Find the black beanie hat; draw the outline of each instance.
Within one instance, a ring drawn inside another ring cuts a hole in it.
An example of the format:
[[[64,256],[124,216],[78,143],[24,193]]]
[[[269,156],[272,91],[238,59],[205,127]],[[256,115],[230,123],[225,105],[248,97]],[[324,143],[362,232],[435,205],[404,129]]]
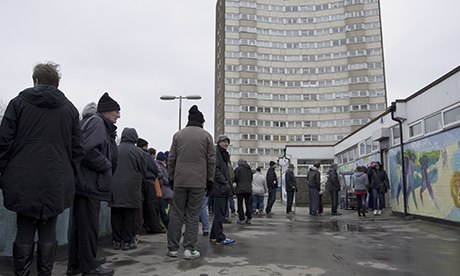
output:
[[[203,114],[199,111],[197,106],[195,105],[194,105],[190,108],[188,118],[189,121],[195,121],[200,123],[204,123],[205,122]]]
[[[100,112],[118,111],[121,109],[119,104],[116,101],[111,98],[107,92],[105,92],[99,100],[97,107],[97,111]]]
[[[138,147],[142,148],[143,147],[148,145],[148,143],[145,139],[141,138],[138,138],[137,143],[136,143]]]

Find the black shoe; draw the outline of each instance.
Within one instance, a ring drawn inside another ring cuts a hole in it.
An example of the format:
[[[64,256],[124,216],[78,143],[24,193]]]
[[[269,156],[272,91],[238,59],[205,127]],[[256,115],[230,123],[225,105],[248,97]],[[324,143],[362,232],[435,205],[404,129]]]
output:
[[[82,275],[85,276],[111,276],[114,274],[114,270],[110,268],[106,268],[102,266],[97,267],[97,268],[87,272],[83,272]]]
[[[203,231],[203,236],[209,236],[209,232],[205,231],[204,233]]]
[[[79,268],[68,268],[66,272],[66,275],[77,275],[82,273],[81,269]]]
[[[15,243],[13,243],[13,259],[15,275],[29,275],[30,271],[30,267],[33,259],[34,247],[34,243],[30,245],[19,245]]]
[[[137,248],[136,244],[133,242],[129,242],[131,243],[123,243],[122,246],[122,250],[125,251],[135,249]]]
[[[96,258],[96,262],[100,265],[105,264],[107,261],[106,257],[98,257],[100,258]]]
[[[50,242],[46,243],[38,242],[37,245],[37,269],[38,275],[43,275],[43,276],[52,274],[52,271],[56,254],[57,245],[57,241],[53,241],[55,242]]]
[[[226,219],[222,222],[225,224],[232,224],[232,222],[230,220]]]
[[[331,215],[336,216],[343,215],[341,213],[335,212],[336,213],[331,213]]]

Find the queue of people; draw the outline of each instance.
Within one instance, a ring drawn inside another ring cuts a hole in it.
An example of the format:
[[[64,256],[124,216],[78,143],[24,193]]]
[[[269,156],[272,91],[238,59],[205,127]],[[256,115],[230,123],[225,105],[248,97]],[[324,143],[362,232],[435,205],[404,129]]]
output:
[[[12,248],[15,275],[29,275],[36,243],[38,275],[51,275],[57,248],[56,233],[57,216],[70,207],[67,275],[109,276],[114,274],[114,270],[104,266],[105,258],[97,255],[99,231],[99,214],[102,201],[107,202],[111,210],[111,220],[113,249],[128,251],[136,248],[143,228],[147,234],[167,233],[167,256],[177,258],[180,246],[184,248],[184,259],[195,259],[201,257],[197,248],[199,221],[203,224],[203,235],[218,244],[229,245],[237,242],[224,234],[224,224],[229,222],[229,210],[235,194],[237,198],[238,224],[251,224],[253,215],[271,214],[276,198],[278,179],[275,169],[277,164],[271,160],[265,178],[258,167],[253,171],[246,160],[240,159],[237,167],[233,170],[228,149],[230,138],[224,135],[219,136],[215,144],[210,133],[203,129],[204,116],[195,104],[189,109],[187,126],[174,134],[169,151],[157,153],[144,138],[140,138],[135,128],[122,129],[120,144],[116,144],[117,130],[116,124],[120,116],[121,105],[107,93],[102,94],[97,104],[91,103],[84,108],[81,121],[75,107],[58,88],[60,79],[59,65],[50,62],[36,65],[32,77],[34,86],[23,91],[9,103],[0,126],[0,177],[5,207],[17,213],[17,234]],[[360,166],[354,176],[356,192],[362,204],[363,195],[371,188],[374,215],[380,214],[384,204],[384,195],[389,188],[388,177],[378,161],[370,170]],[[316,163],[308,171],[307,178],[311,216],[320,216],[322,208],[320,163]],[[331,214],[337,215],[339,185],[336,165],[333,164],[328,174],[327,186],[332,199]],[[293,165],[289,165],[286,177],[287,204],[285,213],[291,213],[296,187]],[[209,230],[207,201],[212,202],[213,222]],[[359,203],[358,214],[365,216],[365,207]],[[267,194],[267,202],[264,207],[264,195]],[[38,232],[38,243],[34,242]]]

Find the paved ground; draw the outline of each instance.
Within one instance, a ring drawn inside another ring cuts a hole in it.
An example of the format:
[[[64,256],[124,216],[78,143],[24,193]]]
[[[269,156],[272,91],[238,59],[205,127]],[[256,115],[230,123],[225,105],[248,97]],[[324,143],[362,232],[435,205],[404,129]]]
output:
[[[237,240],[235,244],[227,246],[218,245],[209,241],[207,237],[199,236],[199,250],[203,256],[199,259],[188,261],[180,257],[173,259],[166,256],[166,234],[146,235],[141,237],[141,242],[136,250],[128,251],[116,251],[111,248],[110,239],[105,240],[100,254],[107,256],[108,261],[107,266],[114,267],[116,271],[115,275],[233,275],[412,275],[460,275],[460,228],[416,220],[405,221],[401,218],[392,216],[387,212],[377,217],[370,215],[360,219],[355,212],[342,210],[343,215],[331,217],[328,210],[320,217],[309,217],[307,208],[297,208],[295,215],[284,215],[284,207],[277,202],[273,214],[261,217],[254,217],[252,225],[241,225],[233,224],[224,226],[226,235]],[[54,275],[65,275],[66,265],[65,252],[63,248],[55,265]],[[10,259],[3,256],[0,260],[0,275],[14,275],[9,270]]]

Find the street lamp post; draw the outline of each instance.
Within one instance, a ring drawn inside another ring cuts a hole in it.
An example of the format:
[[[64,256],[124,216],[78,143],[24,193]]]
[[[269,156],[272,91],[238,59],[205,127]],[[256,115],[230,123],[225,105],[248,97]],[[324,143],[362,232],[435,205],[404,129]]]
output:
[[[176,96],[164,95],[159,98],[162,100],[174,100],[179,99],[179,131],[181,128],[181,123],[182,103],[182,99],[193,100],[200,100],[202,96],[198,95],[180,96]]]

